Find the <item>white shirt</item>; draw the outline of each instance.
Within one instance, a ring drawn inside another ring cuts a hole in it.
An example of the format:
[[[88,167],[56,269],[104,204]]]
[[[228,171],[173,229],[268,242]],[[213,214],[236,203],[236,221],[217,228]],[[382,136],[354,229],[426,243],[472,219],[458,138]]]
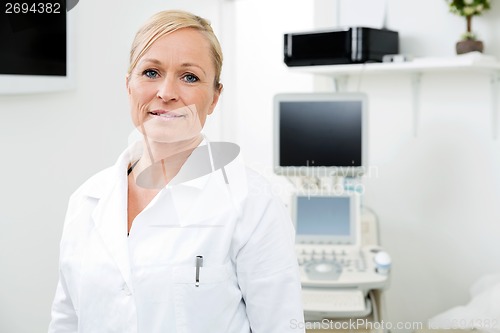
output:
[[[75,332],[84,333],[198,333],[265,333],[304,332],[291,324],[295,322],[303,322],[300,282],[294,248],[294,229],[282,202],[274,196],[268,183],[256,173],[243,167],[239,157],[225,167],[226,178],[219,169],[196,179],[162,189],[147,207],[135,218],[129,237],[127,236],[127,167],[131,160],[130,147],[120,157],[114,166],[95,175],[80,187],[71,197],[60,247],[60,277],[52,309],[52,320],[49,327],[49,333]],[[203,264],[199,272],[199,287],[195,286],[196,256],[203,256]]]

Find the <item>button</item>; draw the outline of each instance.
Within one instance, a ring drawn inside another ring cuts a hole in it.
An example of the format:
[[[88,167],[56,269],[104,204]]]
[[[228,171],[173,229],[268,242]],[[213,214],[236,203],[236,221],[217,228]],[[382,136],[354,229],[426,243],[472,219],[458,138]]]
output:
[[[122,290],[126,296],[131,296],[132,294],[132,293],[129,288],[126,284],[123,284],[122,286]]]

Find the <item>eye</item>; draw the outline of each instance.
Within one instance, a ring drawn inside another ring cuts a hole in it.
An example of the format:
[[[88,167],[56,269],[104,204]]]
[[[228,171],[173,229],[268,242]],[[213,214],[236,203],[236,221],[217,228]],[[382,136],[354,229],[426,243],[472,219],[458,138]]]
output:
[[[159,75],[158,71],[151,69],[147,69],[143,71],[142,74],[143,75],[149,78],[154,79],[159,77]]]
[[[182,77],[182,78],[185,82],[190,83],[194,83],[198,81],[199,81],[199,79],[196,75],[192,74],[187,74]]]

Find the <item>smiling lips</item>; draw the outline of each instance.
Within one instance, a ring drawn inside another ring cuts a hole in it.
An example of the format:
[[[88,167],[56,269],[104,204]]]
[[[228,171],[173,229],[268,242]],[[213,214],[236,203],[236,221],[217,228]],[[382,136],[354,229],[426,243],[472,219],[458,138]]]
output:
[[[149,114],[156,117],[166,120],[169,120],[181,118],[185,117],[185,115],[179,114],[171,111],[155,110],[154,111],[150,111]]]

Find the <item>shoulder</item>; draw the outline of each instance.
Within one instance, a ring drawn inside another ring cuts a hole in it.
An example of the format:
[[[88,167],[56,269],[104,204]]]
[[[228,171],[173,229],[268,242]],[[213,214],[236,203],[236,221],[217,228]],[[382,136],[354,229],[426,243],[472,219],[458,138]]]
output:
[[[269,179],[253,169],[246,167],[246,173],[247,191],[243,206],[245,212],[251,216],[259,215],[260,217],[271,214],[286,215],[285,211],[287,210],[283,194],[285,194],[286,190],[282,184],[278,182],[273,182]]]
[[[67,207],[63,232],[63,236],[68,233],[68,227],[72,225],[71,230],[73,230],[75,225],[86,225],[90,216],[99,202],[99,200],[105,196],[116,182],[115,172],[113,167],[108,167],[92,176],[76,189],[70,196]]]
[[[264,197],[268,199],[274,196],[273,193],[273,187],[268,179],[256,171],[246,166],[246,174],[248,190],[248,197]]]
[[[117,181],[121,179],[121,176],[126,177],[126,171],[130,161],[137,152],[137,144],[132,144],[123,151],[122,152],[114,164],[98,172],[89,178],[72,194],[72,198],[77,197],[83,197],[85,196],[99,199],[104,196]]]
[[[116,182],[116,171],[115,167],[109,167],[100,171],[89,178],[72,193],[68,202],[67,213],[67,217],[71,216],[75,213],[80,210],[81,207],[86,206],[86,203],[96,202],[104,196],[106,192],[108,192]]]
[[[289,203],[291,194],[295,191],[293,184],[285,178],[272,174],[267,174],[265,176],[251,168],[246,167],[246,174],[248,193],[249,197],[264,199],[268,201],[278,201],[282,203],[287,207]]]
[[[103,193],[107,190],[112,183],[116,173],[116,168],[113,166],[100,171],[92,176],[88,179],[74,191],[71,197],[72,198],[84,196],[90,196],[88,197],[98,198],[102,197]]]

